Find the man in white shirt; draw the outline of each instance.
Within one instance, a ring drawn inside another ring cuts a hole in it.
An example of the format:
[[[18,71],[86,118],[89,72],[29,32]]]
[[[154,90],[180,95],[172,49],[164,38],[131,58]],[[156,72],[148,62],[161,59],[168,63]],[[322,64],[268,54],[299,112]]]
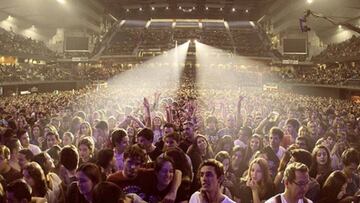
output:
[[[271,149],[272,149],[280,161],[282,159],[283,155],[284,155],[286,150],[281,146],[280,145],[282,141],[284,136],[284,133],[280,128],[274,127],[270,130],[269,140]]]
[[[312,201],[306,198],[305,195],[307,193],[309,186],[310,179],[309,176],[309,170],[307,166],[301,163],[295,162],[288,165],[285,170],[284,175],[285,192],[280,194],[278,194],[266,201],[265,203],[312,203]]]
[[[18,138],[19,139],[21,144],[24,149],[30,149],[34,156],[41,153],[41,149],[37,146],[33,144],[30,143],[30,138],[28,132],[22,129],[20,129],[17,134]]]
[[[222,164],[214,159],[210,159],[203,162],[199,167],[201,187],[200,191],[193,193],[190,199],[189,203],[208,203],[212,202],[229,203],[236,203],[228,197],[222,193],[221,189],[222,183],[224,180],[224,169]]]

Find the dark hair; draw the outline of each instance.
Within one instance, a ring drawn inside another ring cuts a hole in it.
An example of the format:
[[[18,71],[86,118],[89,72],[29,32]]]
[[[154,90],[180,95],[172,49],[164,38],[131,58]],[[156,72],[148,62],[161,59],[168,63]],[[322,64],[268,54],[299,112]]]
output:
[[[25,171],[25,169],[34,181],[34,187],[32,187],[32,196],[37,197],[45,197],[48,188],[46,178],[43,170],[39,164],[35,162],[31,162],[27,164],[26,164],[23,170]]]
[[[276,127],[272,127],[270,130],[270,134],[274,135],[278,135],[280,140],[282,140],[284,135],[284,133],[280,128]]]
[[[95,128],[100,129],[104,131],[107,131],[108,129],[108,123],[106,121],[102,120],[100,121],[96,124]]]
[[[304,164],[309,168],[311,167],[312,163],[312,158],[311,153],[303,149],[295,149],[291,151],[291,155],[295,160],[295,162],[299,162]]]
[[[144,128],[138,132],[137,137],[142,137],[146,139],[146,140],[153,141],[154,137],[154,134],[152,130],[148,128]]]
[[[25,155],[26,160],[31,161],[32,161],[34,156],[33,152],[29,149],[22,149],[18,152],[20,153],[24,155]]]
[[[175,131],[175,127],[176,128],[174,124],[168,122],[164,124],[163,127],[163,128],[167,127],[165,128],[173,128]]]
[[[330,173],[332,169],[331,168],[331,159],[329,151],[326,147],[322,145],[319,145],[315,147],[312,153],[312,165],[309,173],[311,177],[315,178],[318,172],[318,165],[316,157],[318,152],[321,150],[319,149],[324,149],[326,151],[327,157],[327,162],[325,168]]]
[[[243,131],[245,137],[250,138],[252,134],[252,129],[250,127],[246,126],[242,127],[238,130],[241,131],[239,130]]]
[[[21,130],[20,128],[17,132],[17,138],[20,139],[22,135],[23,135],[28,132],[26,130],[21,128]]]
[[[79,161],[79,155],[76,147],[72,145],[68,145],[62,149],[60,153],[60,157],[59,164],[63,165],[67,170],[72,171],[76,169],[78,165]]]
[[[123,138],[127,136],[127,134],[126,130],[125,130],[121,128],[122,129],[117,129],[112,132],[111,135],[111,141],[114,146],[116,144],[114,143],[119,143],[121,142]]]
[[[300,127],[300,123],[297,119],[293,118],[291,118],[286,121],[286,125],[291,124],[289,125],[293,126],[295,131],[298,132],[298,130]]]
[[[180,135],[178,133],[174,132],[172,133],[166,134],[163,136],[163,140],[165,140],[167,138],[171,138],[174,139],[178,144],[180,141]]]
[[[55,165],[57,165],[59,161],[60,157],[61,147],[59,145],[56,145],[52,146],[49,150],[48,148],[47,152],[54,161]]]
[[[347,166],[353,163],[356,163],[354,164],[359,165],[359,155],[358,151],[354,148],[348,148],[350,149],[346,149],[342,154],[341,158],[344,165],[345,166]]]
[[[97,165],[101,166],[103,168],[107,168],[112,160],[113,160],[114,156],[114,151],[111,149],[102,149],[98,152],[98,156],[97,159],[98,157]]]
[[[345,175],[342,171],[335,171],[331,173],[326,180],[322,188],[320,195],[321,199],[324,198],[325,198],[328,200],[336,200],[338,195],[341,190],[342,186],[347,182],[347,179]]]
[[[124,153],[123,157],[124,155],[124,160],[128,158],[137,159],[138,159],[143,163],[147,162],[146,161],[146,155],[144,151],[138,146],[136,145],[131,145],[133,146],[129,146],[125,149]]]
[[[99,183],[101,179],[101,174],[100,170],[98,166],[92,163],[88,162],[87,162],[83,164],[77,169],[78,172],[82,172],[92,181],[93,185],[95,185]]]
[[[210,166],[214,167],[216,175],[217,175],[217,178],[219,178],[224,175],[224,169],[222,163],[221,163],[218,161],[214,159],[208,159],[201,163],[199,167],[198,172],[200,172],[202,167],[206,166]]]
[[[33,157],[33,161],[39,164],[43,170],[45,175],[46,175],[50,172],[48,168],[47,170],[45,163],[46,165],[46,159],[45,154],[47,154],[47,152],[42,152],[38,154]]]
[[[10,152],[11,153],[12,153],[14,149],[18,147],[19,147],[20,149],[21,145],[18,138],[12,138],[10,139],[9,139],[5,145],[9,148]]]
[[[26,199],[29,203],[31,200],[31,187],[24,181],[25,180],[19,179],[12,182],[7,185],[6,190],[9,193],[13,193],[16,200],[17,199],[19,201]]]
[[[91,154],[95,153],[94,152],[95,145],[93,141],[90,137],[85,137],[81,138],[81,139],[78,144],[78,147],[79,149],[80,145],[84,145],[88,147],[90,151]]]
[[[92,203],[104,203],[102,202],[111,203],[119,203],[119,200],[123,199],[125,196],[122,189],[114,183],[105,181],[106,182],[101,182],[96,185],[93,190],[92,199]]]
[[[181,171],[183,175],[183,179],[187,179],[186,178],[190,181],[193,177],[193,173],[191,169],[191,163],[189,163],[185,153],[179,148],[177,146],[176,148],[172,148],[165,151],[165,155],[169,157],[173,160],[174,164],[174,168],[175,168]]]
[[[159,172],[163,166],[165,162],[170,162],[175,169],[175,167],[174,162],[172,158],[171,157],[164,155],[166,156],[159,157],[156,159],[155,166],[154,168],[155,172]]]
[[[234,146],[234,142],[231,136],[229,135],[225,135],[219,139],[216,147],[217,150],[215,151],[219,151],[226,150],[225,148],[224,150],[224,146],[228,144],[229,146],[230,144],[230,148],[231,150]]]

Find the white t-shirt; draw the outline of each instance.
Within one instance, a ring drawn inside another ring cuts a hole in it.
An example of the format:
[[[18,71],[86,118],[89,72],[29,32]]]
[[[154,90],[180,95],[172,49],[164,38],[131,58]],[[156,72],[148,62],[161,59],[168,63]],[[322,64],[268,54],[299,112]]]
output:
[[[264,202],[267,203],[277,203],[276,198],[278,195],[276,195],[272,197],[266,201]],[[287,203],[286,199],[284,197],[284,193],[280,194],[281,199],[281,203]],[[297,203],[304,203],[304,200],[303,199],[299,199]],[[307,202],[309,203],[313,203],[312,201],[306,198]]]
[[[238,139],[234,141],[234,145],[237,146],[238,146],[245,149],[247,146],[245,143]]]
[[[38,146],[31,144],[30,143],[28,149],[34,154],[32,155],[36,155],[41,153],[41,150]]]
[[[200,198],[201,193],[198,191],[194,193],[193,193],[190,199],[189,203],[202,203]],[[225,197],[223,201],[220,203],[234,203],[236,202],[230,199],[230,198],[225,195],[222,195]]]
[[[284,155],[286,151],[286,149],[284,147],[280,146],[276,154],[279,159],[280,161]]]

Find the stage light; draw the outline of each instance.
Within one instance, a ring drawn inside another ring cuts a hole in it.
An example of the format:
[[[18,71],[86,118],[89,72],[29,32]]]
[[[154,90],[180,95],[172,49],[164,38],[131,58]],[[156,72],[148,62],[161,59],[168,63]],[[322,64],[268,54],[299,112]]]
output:
[[[232,8],[232,12],[235,12],[237,10],[234,8]]]
[[[220,11],[223,11],[223,8],[220,8]]]
[[[180,6],[177,8],[180,10],[183,8]]]
[[[156,9],[153,7],[151,7],[151,10],[154,11]]]
[[[307,0],[307,3],[310,4],[314,1],[312,0]]]
[[[341,29],[343,27],[340,25],[338,25],[338,28]]]
[[[169,10],[169,7],[167,5],[166,10]]]
[[[207,10],[210,8],[206,7],[206,11]]]
[[[143,10],[141,6],[139,9],[139,11],[142,11]]]
[[[194,5],[192,9],[195,10],[195,6]]]
[[[250,11],[247,9],[244,11],[247,13]]]
[[[64,0],[57,0],[57,2],[61,4],[65,4],[67,2]]]
[[[126,12],[129,12],[129,9],[126,9]]]

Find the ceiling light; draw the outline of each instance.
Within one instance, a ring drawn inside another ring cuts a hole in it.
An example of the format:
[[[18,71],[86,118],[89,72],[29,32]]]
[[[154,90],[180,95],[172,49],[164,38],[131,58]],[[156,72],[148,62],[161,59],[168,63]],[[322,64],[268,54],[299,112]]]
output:
[[[235,12],[237,10],[234,8],[232,8],[232,12]]]

